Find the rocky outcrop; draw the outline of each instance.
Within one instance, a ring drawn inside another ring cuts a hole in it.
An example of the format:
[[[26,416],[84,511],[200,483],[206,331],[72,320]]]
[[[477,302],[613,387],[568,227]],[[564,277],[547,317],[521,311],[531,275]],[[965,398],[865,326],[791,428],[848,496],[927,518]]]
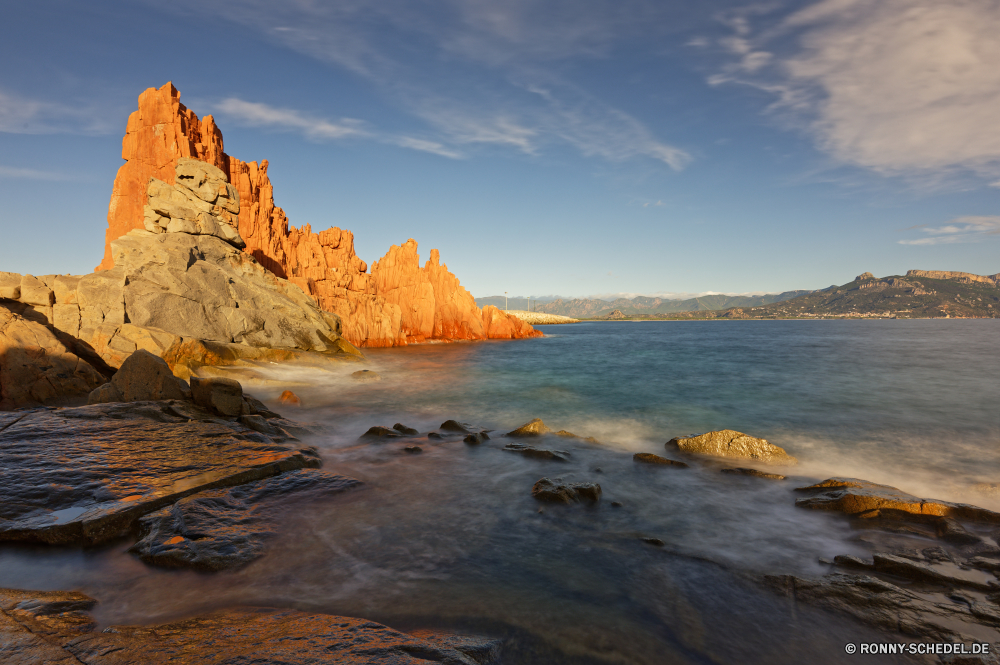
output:
[[[917,516],[955,518],[972,521],[1000,524],[1000,514],[977,506],[916,497],[893,487],[859,479],[838,477],[796,490],[812,495],[795,501],[797,506],[805,508],[838,511],[852,516],[865,518]]]
[[[421,630],[418,636],[400,632],[378,623],[356,618],[272,608],[237,608],[154,626],[112,626],[100,631],[89,613],[98,601],[79,592],[26,591],[0,588],[0,661],[7,663],[50,663],[54,665],[121,665],[128,663],[159,665],[182,663],[285,663],[289,665],[341,665],[365,663],[371,665],[417,665],[430,662],[458,665],[494,665],[500,662],[501,640]]]
[[[72,341],[60,339],[59,331],[54,329],[30,307],[13,301],[0,300],[0,411],[24,407],[85,401],[88,394],[106,381],[105,376],[89,363],[78,355],[72,347]]]
[[[721,430],[695,436],[673,438],[665,444],[668,449],[677,449],[689,453],[740,459],[750,459],[777,465],[790,465],[797,464],[797,460],[781,448],[770,443],[766,440],[732,430]]]
[[[320,462],[313,449],[304,448],[292,434],[304,431],[254,400],[249,403],[273,433],[265,434],[242,417],[222,418],[185,400],[108,403],[72,408],[0,414],[0,494],[5,498],[0,508],[0,540],[56,544],[94,544],[109,541],[127,532],[141,517],[199,492],[240,485],[296,469],[320,466]]]
[[[562,483],[557,479],[541,478],[532,488],[532,495],[536,500],[553,503],[571,504],[579,502],[593,504],[599,502],[602,492],[601,485],[592,482]]]
[[[105,254],[98,270],[109,270],[118,264],[111,244],[134,229],[157,231],[154,227],[215,235],[228,232],[224,225],[217,228],[201,215],[209,204],[230,226],[237,217],[234,244],[245,243],[244,251],[270,272],[299,286],[324,310],[341,316],[344,338],[359,346],[382,347],[437,340],[515,339],[542,335],[530,326],[497,310],[481,312],[470,295],[440,261],[437,251],[432,249],[430,258],[421,268],[415,240],[394,247],[368,271],[368,264],[354,254],[353,233],[335,227],[315,234],[309,226],[291,228],[285,212],[274,204],[273,189],[267,173],[268,162],[245,162],[224,154],[222,136],[210,115],[201,120],[179,102],[180,93],[169,83],[158,89],[148,89],[139,97],[139,109],[130,116],[121,156],[128,162],[118,172],[109,209]],[[203,172],[225,176],[230,185],[225,190],[201,185],[168,192],[166,188],[184,184],[177,168],[191,168],[191,159],[206,163]],[[151,177],[156,179],[156,204],[146,201],[145,193]],[[165,209],[168,203],[185,209]]]
[[[991,285],[1000,286],[1000,273],[993,275],[983,276],[964,272],[946,271],[908,270],[906,276],[911,277],[921,277],[946,280],[953,280],[965,283],[982,283]]]

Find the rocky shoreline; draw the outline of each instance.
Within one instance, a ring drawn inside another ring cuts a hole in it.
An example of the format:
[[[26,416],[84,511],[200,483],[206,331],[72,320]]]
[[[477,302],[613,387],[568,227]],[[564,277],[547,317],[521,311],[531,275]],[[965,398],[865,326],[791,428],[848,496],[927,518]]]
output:
[[[212,572],[246,565],[265,551],[273,534],[270,515],[282,502],[311,501],[361,487],[359,480],[323,471],[316,451],[298,440],[316,430],[282,418],[252,397],[239,394],[239,407],[232,409],[232,382],[201,386],[178,399],[141,399],[58,409],[36,409],[7,414],[0,423],[0,481],[9,500],[0,523],[0,540],[67,546],[98,543],[125,536],[135,541],[128,551],[150,565]],[[977,506],[916,497],[891,487],[849,478],[832,478],[788,489],[789,498],[798,508],[842,513],[872,558],[845,555],[821,561],[828,573],[818,578],[776,574],[749,574],[753,582],[785,598],[850,617],[885,634],[886,639],[990,644],[990,654],[1000,653],[1000,514]],[[159,626],[113,626],[96,633],[87,612],[98,601],[78,593],[5,590],[1,593],[7,662],[33,662],[47,652],[52,662],[227,662],[230,653],[258,653],[290,663],[325,662],[417,663],[427,659],[455,663],[503,663],[503,642],[494,637],[427,633],[413,636],[361,619],[272,608],[235,608]],[[376,457],[461,447],[524,455],[538,466],[538,482],[523,489],[538,501],[538,512],[586,510],[621,510],[622,504],[602,492],[600,473],[585,481],[561,479],[559,462],[578,458],[601,444],[564,430],[553,432],[538,418],[503,435],[450,419],[433,431],[421,432],[402,424],[372,427],[357,440]],[[746,482],[788,483],[786,476],[770,471],[796,465],[795,458],[766,440],[730,430],[669,439],[660,454],[636,453],[632,464],[663,468],[657,473],[684,474],[696,466],[747,477]],[[634,536],[648,545],[671,551],[669,537],[643,532]],[[149,354],[122,365],[125,376],[144,361],[164,363]],[[939,662],[996,663],[996,658],[978,658]],[[64,489],[57,493],[45,490],[55,482]],[[292,654],[283,645],[291,639],[297,646]]]

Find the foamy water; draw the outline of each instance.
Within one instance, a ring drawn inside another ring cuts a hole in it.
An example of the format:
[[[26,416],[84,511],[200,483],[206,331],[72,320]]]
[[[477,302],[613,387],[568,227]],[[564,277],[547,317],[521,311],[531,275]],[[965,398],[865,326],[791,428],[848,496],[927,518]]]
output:
[[[268,400],[290,386],[305,406],[286,415],[320,424],[322,433],[309,442],[319,448],[327,469],[362,479],[366,488],[322,501],[302,501],[284,510],[281,531],[265,556],[239,571],[211,575],[153,569],[126,555],[127,541],[95,550],[0,548],[0,586],[82,590],[100,599],[98,618],[103,624],[156,622],[235,604],[277,605],[370,618],[399,628],[450,627],[509,637],[509,663],[673,662],[840,663],[842,645],[869,633],[851,622],[802,607],[793,608],[751,581],[761,573],[821,574],[818,558],[863,551],[842,516],[794,508],[793,487],[832,475],[851,475],[894,485],[915,494],[997,507],[997,499],[975,493],[976,483],[998,482],[1000,447],[996,347],[1000,337],[994,321],[761,322],[596,323],[544,328],[551,336],[535,340],[428,346],[370,352],[368,367],[384,380],[362,384],[349,377],[356,368],[261,367],[268,381],[246,389]],[[632,451],[664,453],[664,442],[675,435],[729,428],[768,438],[802,460],[785,483],[722,474],[720,461],[693,462],[689,469],[647,467],[631,461]],[[497,431],[491,441],[476,447],[421,438],[422,454],[402,453],[409,441],[359,445],[357,437],[373,425],[407,424],[425,433],[452,418]],[[547,437],[538,445],[570,452],[567,464],[527,458],[502,450],[503,439],[495,436],[535,417],[601,443]],[[542,507],[529,495],[532,484],[543,476],[600,482],[604,495],[600,507]],[[640,537],[660,538],[665,547],[648,546]]]

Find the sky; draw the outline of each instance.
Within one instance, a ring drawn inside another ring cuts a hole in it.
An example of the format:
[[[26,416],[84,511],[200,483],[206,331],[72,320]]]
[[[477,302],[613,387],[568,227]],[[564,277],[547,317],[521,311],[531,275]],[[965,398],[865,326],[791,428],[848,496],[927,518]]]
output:
[[[593,297],[776,292],[844,284],[866,270],[883,277],[913,269],[1000,273],[1000,3],[996,0],[833,0],[749,3],[658,0],[323,0],[17,1],[0,2],[0,270],[35,274],[91,272],[102,256],[108,204],[127,120],[142,90],[172,81],[198,117],[211,113],[224,134],[226,152],[245,161],[268,159],[275,199],[295,226],[350,228],[360,257],[370,263],[409,238],[418,240],[422,261],[433,247],[475,297],[494,295]]]

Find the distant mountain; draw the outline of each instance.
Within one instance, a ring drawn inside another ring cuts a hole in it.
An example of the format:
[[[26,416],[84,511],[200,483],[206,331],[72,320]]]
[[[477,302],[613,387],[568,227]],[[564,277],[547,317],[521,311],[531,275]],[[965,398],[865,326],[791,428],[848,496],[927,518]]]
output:
[[[610,301],[595,299],[576,299],[568,300],[558,299],[551,302],[544,302],[535,306],[536,311],[578,318],[603,318],[616,311],[627,317],[657,316],[673,313],[691,311],[712,311],[735,307],[755,307],[783,301],[812,292],[804,290],[798,290],[775,294],[768,294],[756,296],[724,295],[710,295],[687,299],[665,299],[656,297],[638,296],[632,299],[620,298]]]
[[[891,276],[879,279],[870,273],[864,273],[845,285],[831,287],[772,304],[748,307],[734,307],[721,311],[705,312],[693,311],[676,314],[669,318],[725,318],[748,319],[799,318],[936,318],[959,317],[1000,318],[1000,275],[985,276],[955,272],[910,270],[905,277]]]

